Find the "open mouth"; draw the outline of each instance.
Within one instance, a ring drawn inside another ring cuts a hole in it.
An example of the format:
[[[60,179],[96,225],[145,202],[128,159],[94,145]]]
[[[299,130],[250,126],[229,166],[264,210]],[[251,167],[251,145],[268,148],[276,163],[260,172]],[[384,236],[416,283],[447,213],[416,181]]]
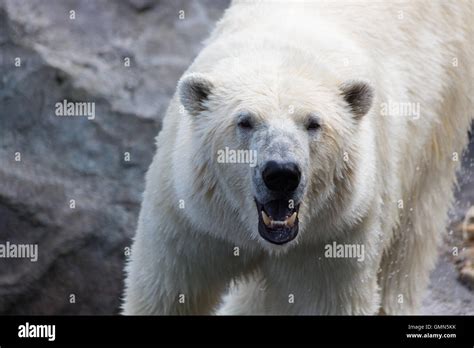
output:
[[[299,223],[298,215],[299,209],[299,204],[293,207],[288,199],[279,199],[263,204],[255,200],[257,206],[259,219],[258,228],[259,234],[266,240],[274,244],[281,245],[289,242],[297,236]]]

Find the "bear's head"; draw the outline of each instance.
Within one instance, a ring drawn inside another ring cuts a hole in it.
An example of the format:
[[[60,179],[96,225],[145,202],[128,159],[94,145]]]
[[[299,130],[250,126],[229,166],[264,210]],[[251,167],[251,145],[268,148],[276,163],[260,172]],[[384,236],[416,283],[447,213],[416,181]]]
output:
[[[331,202],[341,198],[342,182],[351,178],[351,153],[357,152],[355,141],[364,115],[368,113],[372,103],[373,91],[367,82],[352,80],[346,81],[338,79],[329,70],[310,67],[275,67],[263,61],[249,66],[245,64],[238,65],[226,64],[206,72],[185,74],[178,84],[179,99],[186,112],[186,117],[190,117],[195,144],[205,154],[198,160],[211,161],[217,183],[217,188],[240,216],[240,223],[255,237],[277,245],[287,244],[305,231],[310,230],[316,216],[326,209],[330,209]]]

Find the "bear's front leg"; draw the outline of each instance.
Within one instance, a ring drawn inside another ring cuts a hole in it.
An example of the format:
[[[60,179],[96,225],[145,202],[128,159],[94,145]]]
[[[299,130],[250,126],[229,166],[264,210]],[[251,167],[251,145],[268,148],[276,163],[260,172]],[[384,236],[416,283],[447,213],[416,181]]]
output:
[[[132,249],[131,259],[127,267],[127,274],[125,296],[123,307],[123,313],[127,315],[147,315],[208,314],[212,313],[218,303],[223,292],[232,278],[246,271],[246,263],[242,257],[235,257],[233,253],[233,245],[219,240],[211,236],[193,231],[183,224],[182,218],[172,211],[164,212],[162,208],[159,218],[147,219],[146,206],[140,218],[138,229]]]

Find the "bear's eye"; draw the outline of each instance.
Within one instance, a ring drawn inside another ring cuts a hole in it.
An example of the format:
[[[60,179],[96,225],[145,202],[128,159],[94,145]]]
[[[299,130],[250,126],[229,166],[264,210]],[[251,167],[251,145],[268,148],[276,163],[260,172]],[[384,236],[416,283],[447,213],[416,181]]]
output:
[[[246,114],[242,114],[238,119],[238,120],[237,124],[239,128],[247,130],[252,129],[253,127],[252,121],[250,115]]]
[[[314,118],[310,118],[307,122],[306,127],[308,131],[314,131],[320,128],[320,124],[318,120]]]
[[[240,128],[244,128],[248,129],[252,128],[252,124],[251,124],[250,120],[246,119],[242,120],[241,119],[238,123],[238,125]]]

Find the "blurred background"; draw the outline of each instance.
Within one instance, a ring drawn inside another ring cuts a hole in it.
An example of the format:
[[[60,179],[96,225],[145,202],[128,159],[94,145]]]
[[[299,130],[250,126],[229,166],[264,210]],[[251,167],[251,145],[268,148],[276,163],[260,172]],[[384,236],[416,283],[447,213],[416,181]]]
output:
[[[123,285],[123,267],[136,225],[144,183],[144,175],[155,151],[154,138],[160,129],[161,121],[178,79],[202,47],[201,43],[207,36],[228,5],[227,0],[156,0],[101,0],[0,0],[0,243],[36,243],[40,246],[38,262],[16,259],[0,259],[0,314],[118,314]],[[474,142],[470,141],[470,149],[463,155],[463,169],[460,173],[455,206],[450,214],[451,226],[446,230],[438,264],[431,276],[431,282],[421,310],[421,314],[474,314],[474,293],[468,288],[474,284],[468,273],[460,276],[459,271],[471,266],[467,253],[470,244],[462,240],[460,222],[474,200],[474,183],[473,176]],[[95,119],[64,117],[55,116],[55,104],[64,100],[95,103]],[[461,255],[452,255],[455,246]],[[14,161],[19,152],[22,161]]]

